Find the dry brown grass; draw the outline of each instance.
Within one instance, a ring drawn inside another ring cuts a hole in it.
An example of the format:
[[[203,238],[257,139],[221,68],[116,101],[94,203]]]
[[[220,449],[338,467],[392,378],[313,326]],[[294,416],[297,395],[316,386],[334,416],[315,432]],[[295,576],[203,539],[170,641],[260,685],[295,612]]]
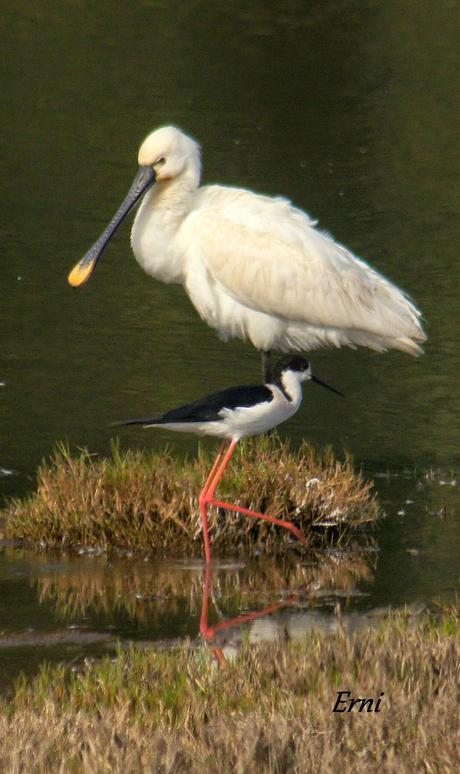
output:
[[[449,773],[460,770],[459,737],[459,712],[460,618],[454,609],[435,622],[428,615],[414,623],[402,614],[392,615],[375,631],[367,630],[349,638],[341,631],[333,635],[312,632],[302,644],[244,647],[235,661],[218,668],[208,650],[194,651],[184,648],[168,653],[133,650],[73,672],[66,668],[45,669],[32,681],[21,680],[12,699],[0,704],[0,771],[44,774],[50,772],[126,774],[144,772],[178,774],[241,772],[247,774],[266,772],[385,772]],[[381,713],[332,713],[337,691],[343,689],[361,697],[377,697],[384,691]]]
[[[95,457],[84,451],[76,458],[61,446],[50,463],[44,463],[39,470],[37,491],[27,499],[14,501],[3,511],[4,537],[47,547],[74,548],[82,546],[96,546],[104,550],[109,547],[202,554],[201,527],[197,504],[198,495],[212,462],[211,454],[200,451],[197,459],[179,462],[168,454],[128,451],[122,455],[114,445],[112,460]],[[237,504],[291,520],[316,542],[322,542],[334,532],[344,535],[348,528],[375,521],[379,510],[370,484],[354,471],[350,458],[340,463],[329,450],[319,455],[305,442],[296,453],[276,437],[262,437],[241,445],[220,489]],[[284,553],[301,548],[285,531],[267,524],[213,509],[210,513],[213,546],[217,554],[230,551]]]

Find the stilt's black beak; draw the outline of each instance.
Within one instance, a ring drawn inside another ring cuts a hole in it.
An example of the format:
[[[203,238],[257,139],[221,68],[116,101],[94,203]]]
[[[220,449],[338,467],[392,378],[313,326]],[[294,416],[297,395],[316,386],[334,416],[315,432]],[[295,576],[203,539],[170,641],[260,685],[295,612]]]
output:
[[[128,193],[115,215],[99,238],[71,271],[68,277],[68,281],[71,286],[77,287],[85,283],[91,276],[107,244],[125,218],[142,196],[155,182],[155,172],[151,165],[141,165]]]
[[[311,377],[311,381],[324,387],[337,394],[342,397],[346,397],[343,393],[332,387],[314,375],[312,373]]]

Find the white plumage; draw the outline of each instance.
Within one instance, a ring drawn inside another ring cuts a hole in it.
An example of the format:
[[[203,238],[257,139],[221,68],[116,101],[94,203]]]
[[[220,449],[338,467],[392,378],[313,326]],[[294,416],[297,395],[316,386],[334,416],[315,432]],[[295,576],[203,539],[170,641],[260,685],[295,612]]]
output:
[[[182,284],[201,317],[225,339],[236,337],[250,340],[258,350],[309,350],[324,346],[366,346],[379,351],[394,348],[416,355],[422,352],[421,345],[426,338],[420,323],[420,313],[405,293],[327,234],[317,229],[315,221],[284,198],[272,198],[245,190],[216,185],[199,187],[201,167],[199,145],[176,127],[163,127],[150,134],[142,144],[139,153],[140,171],[127,198],[108,228],[69,276],[70,284],[79,285],[88,279],[104,247],[121,221],[139,198],[144,196],[132,228],[131,243],[136,259],[146,272],[160,281]],[[136,180],[153,169],[152,176],[136,188]]]

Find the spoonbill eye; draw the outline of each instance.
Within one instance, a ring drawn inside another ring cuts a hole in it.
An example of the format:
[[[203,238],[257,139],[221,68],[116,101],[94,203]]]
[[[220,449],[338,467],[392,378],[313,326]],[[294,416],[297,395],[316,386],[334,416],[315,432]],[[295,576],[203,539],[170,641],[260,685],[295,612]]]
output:
[[[162,166],[164,165],[166,161],[165,157],[161,157],[155,161],[153,165],[154,166]]]

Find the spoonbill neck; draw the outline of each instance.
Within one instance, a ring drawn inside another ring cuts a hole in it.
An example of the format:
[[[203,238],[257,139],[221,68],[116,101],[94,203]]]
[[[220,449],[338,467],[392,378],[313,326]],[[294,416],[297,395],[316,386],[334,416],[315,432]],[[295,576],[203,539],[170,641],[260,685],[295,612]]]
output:
[[[193,207],[198,182],[189,175],[184,174],[179,177],[158,182],[145,194],[135,218],[131,233],[131,244],[136,260],[146,273],[160,281],[168,283],[184,283],[184,256],[176,246],[176,238],[182,223]]]
[[[154,206],[169,206],[188,198],[194,194],[199,187],[201,172],[199,159],[189,159],[187,163],[180,173],[171,177],[161,177],[161,171],[158,176],[156,182],[150,191],[149,201]]]

